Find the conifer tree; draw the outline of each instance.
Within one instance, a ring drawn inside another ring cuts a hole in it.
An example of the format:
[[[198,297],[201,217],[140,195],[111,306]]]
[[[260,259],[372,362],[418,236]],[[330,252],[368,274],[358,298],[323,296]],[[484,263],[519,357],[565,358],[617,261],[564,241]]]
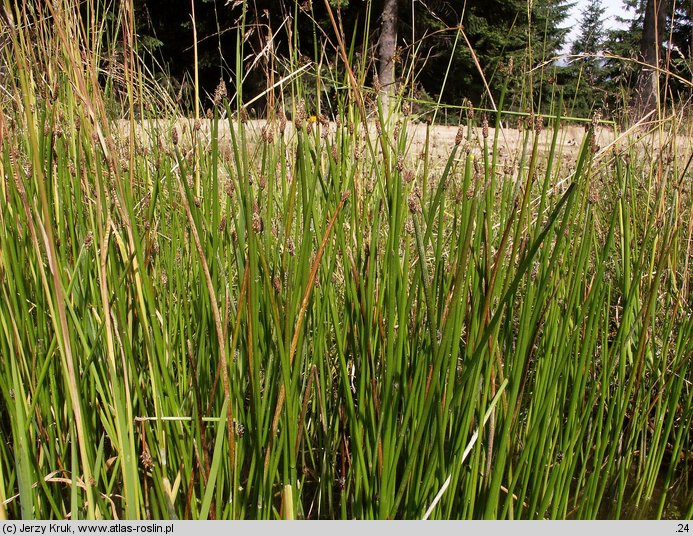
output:
[[[602,108],[604,104],[605,93],[604,82],[604,61],[602,55],[605,39],[603,18],[605,10],[600,0],[590,0],[582,12],[579,24],[579,34],[570,47],[571,63],[566,70],[568,82],[567,96],[571,98],[572,113],[581,116],[586,116],[595,108]]]
[[[632,105],[635,118],[647,110],[648,94],[650,110],[655,103],[655,80],[651,75],[654,71],[650,69],[643,69],[640,62],[644,61],[643,44],[654,43],[653,15],[646,21],[647,8],[653,8],[654,4],[648,5],[647,0],[624,0],[623,5],[632,16],[625,18],[618,18],[619,27],[609,31],[604,48],[607,54],[604,67],[605,75],[605,85],[612,109],[622,109]],[[657,22],[660,67],[675,73],[683,79],[689,79],[692,71],[691,49],[693,26],[691,18],[691,0],[676,0],[675,6],[662,1],[656,3],[664,10]],[[690,96],[690,84],[682,83],[680,78],[664,75],[660,72],[659,78],[667,84],[667,88],[660,88],[660,94],[684,101]],[[649,38],[644,36],[644,28],[649,26]],[[655,62],[655,54],[650,49],[651,63]]]
[[[454,51],[440,47],[437,55],[431,55],[426,67],[442,76],[427,76],[425,82],[431,85],[425,89],[432,94],[437,94],[434,84],[441,79],[447,67],[450,53],[454,54],[449,78],[456,82],[444,88],[443,100],[447,102],[461,102],[465,97],[476,103],[489,104],[487,92],[478,69],[474,56],[483,70],[484,75],[492,92],[501,87],[500,78],[507,76],[498,69],[512,59],[515,66],[514,73],[517,78],[545,63],[551,69],[551,59],[557,54],[565,40],[567,31],[562,24],[572,3],[565,0],[533,0],[529,14],[527,0],[467,0],[461,21],[469,46],[465,40],[459,40]],[[533,72],[533,99],[550,96],[548,92],[542,90],[552,73],[545,73],[539,69]],[[526,101],[520,93],[529,89],[527,84],[514,84],[506,104],[514,101],[517,106],[527,107]],[[458,22],[444,20],[449,26]]]
[[[584,55],[583,62],[593,69],[600,64],[597,57],[602,50],[602,46],[605,40],[603,18],[605,10],[601,0],[590,0],[581,15],[581,19],[579,25],[579,35],[572,44],[571,49],[571,55]]]
[[[608,107],[613,110],[623,109],[629,104],[631,91],[634,86],[638,70],[637,58],[639,53],[645,6],[643,0],[623,0],[622,5],[628,15],[624,17],[616,16],[616,25],[606,32],[606,40],[603,47],[605,52],[605,59],[603,67],[604,75],[604,86],[607,93]]]

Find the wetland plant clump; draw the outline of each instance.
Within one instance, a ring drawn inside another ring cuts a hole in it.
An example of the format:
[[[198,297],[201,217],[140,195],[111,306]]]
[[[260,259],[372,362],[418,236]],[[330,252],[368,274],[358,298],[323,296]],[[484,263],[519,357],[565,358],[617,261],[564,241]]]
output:
[[[338,94],[336,123],[305,112],[304,63],[291,59],[284,109],[294,109],[292,125],[281,110],[264,121],[245,120],[243,101],[220,84],[207,119],[185,119],[136,57],[135,36],[126,30],[133,10],[124,1],[120,28],[109,28],[65,2],[53,2],[50,24],[18,8],[14,15],[31,19],[8,30],[0,131],[0,518],[394,519],[693,517],[693,304],[691,293],[692,226],[690,125],[674,110],[656,120],[597,142],[598,120],[572,150],[565,142],[560,96],[551,115],[535,116],[511,149],[503,146],[506,86],[498,87],[497,112],[460,111],[460,127],[444,148],[432,146],[436,125],[419,123],[404,97],[382,99],[365,86],[367,67],[357,64],[329,73],[348,90]],[[114,34],[134,40],[125,49],[124,70],[104,75],[101,63]],[[132,110],[124,121],[110,114],[116,97]],[[413,129],[424,128],[424,142],[411,144]]]

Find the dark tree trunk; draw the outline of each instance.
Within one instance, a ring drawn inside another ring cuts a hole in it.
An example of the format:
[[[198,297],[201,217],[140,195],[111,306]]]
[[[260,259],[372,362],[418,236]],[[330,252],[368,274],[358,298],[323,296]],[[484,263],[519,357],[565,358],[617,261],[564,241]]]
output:
[[[659,97],[658,86],[659,75],[657,69],[661,61],[662,44],[666,36],[666,20],[667,14],[671,7],[671,0],[647,0],[643,26],[643,32],[640,47],[641,60],[647,65],[641,67],[636,89],[635,104],[635,114],[640,117],[656,109]]]
[[[380,37],[378,53],[379,58],[379,71],[378,75],[385,95],[392,95],[395,90],[395,68],[394,68],[397,37],[397,19],[398,13],[397,4],[397,0],[384,0],[382,13]]]

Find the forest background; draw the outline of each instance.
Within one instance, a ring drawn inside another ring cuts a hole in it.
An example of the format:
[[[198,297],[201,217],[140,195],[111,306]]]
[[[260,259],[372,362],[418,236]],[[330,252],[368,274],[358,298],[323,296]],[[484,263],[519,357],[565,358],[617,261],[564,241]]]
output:
[[[179,3],[175,10],[167,0],[135,0],[135,23],[141,52],[165,86],[189,109],[194,101],[194,68],[197,64],[200,87],[210,98],[221,79],[230,84],[232,94],[241,89],[245,102],[254,101],[250,111],[261,117],[279,96],[277,91],[267,92],[267,80],[277,80],[291,70],[288,60],[294,50],[307,61],[317,60],[307,74],[317,80],[321,78],[317,70],[340,68],[329,11],[337,15],[336,21],[350,45],[350,53],[375,65],[379,62],[380,84],[385,86],[407,81],[398,88],[421,112],[434,103],[492,107],[502,77],[517,77],[518,84],[510,84],[509,108],[548,114],[556,91],[563,91],[567,115],[586,118],[598,111],[605,118],[616,119],[627,110],[637,109],[639,114],[651,110],[660,99],[681,103],[690,97],[690,88],[676,80],[691,78],[692,4],[691,0],[623,0],[624,18],[605,21],[605,8],[601,0],[589,0],[581,5],[575,40],[567,44],[569,16],[576,3],[565,0],[455,0],[378,0],[372,3],[361,0],[252,0],[202,0]],[[326,111],[341,85],[335,78],[332,87],[321,87],[322,103],[312,103],[312,109]],[[239,28],[243,27],[245,57],[237,59],[234,54]],[[245,75],[239,89],[233,75],[240,60]],[[646,65],[666,65],[658,81]],[[512,73],[502,67],[510,63],[516,67]],[[120,65],[117,56],[112,63],[113,69]],[[197,34],[197,47],[192,46]]]

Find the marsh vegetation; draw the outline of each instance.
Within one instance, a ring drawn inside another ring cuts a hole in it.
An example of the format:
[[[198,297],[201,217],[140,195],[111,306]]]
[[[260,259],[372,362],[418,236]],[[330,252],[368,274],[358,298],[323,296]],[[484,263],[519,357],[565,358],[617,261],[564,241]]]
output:
[[[295,57],[294,74],[283,81],[284,102],[261,123],[247,121],[241,94],[228,95],[222,86],[197,113],[182,119],[174,98],[157,86],[127,41],[118,77],[102,67],[116,38],[136,41],[126,1],[112,28],[93,6],[80,13],[67,2],[53,2],[50,13],[7,12],[0,134],[0,518],[309,518],[504,518],[693,517],[693,361],[691,125],[686,107],[664,106],[635,125],[603,124],[597,116],[578,124],[585,135],[572,143],[559,92],[549,114],[514,112],[517,143],[505,146],[507,77],[497,89],[496,112],[458,108],[455,136],[433,148],[437,125],[422,123],[404,94],[386,100],[365,84],[366,67],[339,45],[348,69],[333,73],[345,90],[337,95],[335,121],[305,111],[312,87],[302,83],[303,64]],[[113,98],[127,113],[111,115]],[[608,140],[595,136],[608,126]]]

